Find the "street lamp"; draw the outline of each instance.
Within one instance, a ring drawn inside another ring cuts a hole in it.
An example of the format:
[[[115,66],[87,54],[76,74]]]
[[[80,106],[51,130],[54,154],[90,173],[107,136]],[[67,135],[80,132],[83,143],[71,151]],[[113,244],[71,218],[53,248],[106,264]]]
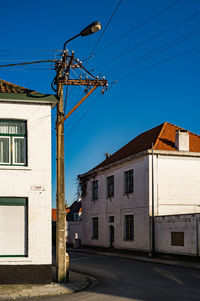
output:
[[[89,25],[78,34],[73,37],[65,42],[63,48],[63,50],[65,50],[66,44],[72,40],[80,36],[84,37],[85,36],[92,34],[100,30],[101,30],[101,25],[99,21],[96,21],[94,22]]]
[[[95,21],[85,28],[81,32],[65,42],[63,48],[63,53],[62,60],[60,64],[57,68],[56,83],[57,87],[56,91],[58,100],[57,107],[56,135],[56,150],[57,148],[56,157],[56,168],[57,176],[56,174],[57,184],[56,200],[57,210],[56,235],[56,266],[57,282],[66,282],[66,268],[67,270],[66,261],[66,228],[65,199],[65,184],[64,161],[64,119],[63,96],[63,88],[65,77],[66,54],[65,48],[67,43],[79,36],[86,36],[96,32],[101,29],[101,25],[99,21]],[[70,64],[68,64],[67,69],[67,76],[69,76],[69,72]]]

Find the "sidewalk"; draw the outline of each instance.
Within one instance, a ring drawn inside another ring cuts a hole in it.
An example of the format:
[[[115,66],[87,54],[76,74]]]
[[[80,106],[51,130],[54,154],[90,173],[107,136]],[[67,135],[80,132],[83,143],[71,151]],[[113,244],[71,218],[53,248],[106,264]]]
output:
[[[188,268],[200,269],[200,262],[194,261],[174,259],[163,258],[153,257],[149,257],[142,255],[130,254],[130,252],[128,252],[116,250],[110,251],[112,250],[106,251],[108,250],[98,250],[91,248],[86,248],[78,249],[68,248],[67,251],[78,252],[92,254],[104,256],[111,256],[115,257],[128,259],[140,261],[147,262],[162,264],[174,266],[178,266]]]
[[[19,298],[27,298],[43,296],[52,296],[64,294],[69,294],[82,290],[86,288],[91,284],[92,278],[82,274],[76,272],[70,271],[69,280],[69,282],[65,284],[60,284],[54,283],[43,285],[30,285],[32,284],[26,285],[0,285],[0,300],[11,300]]]

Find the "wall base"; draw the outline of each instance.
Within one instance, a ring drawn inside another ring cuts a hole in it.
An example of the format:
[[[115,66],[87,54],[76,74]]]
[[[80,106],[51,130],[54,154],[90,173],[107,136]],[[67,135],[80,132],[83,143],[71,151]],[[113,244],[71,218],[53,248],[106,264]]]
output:
[[[0,284],[47,284],[52,282],[52,265],[0,265]]]

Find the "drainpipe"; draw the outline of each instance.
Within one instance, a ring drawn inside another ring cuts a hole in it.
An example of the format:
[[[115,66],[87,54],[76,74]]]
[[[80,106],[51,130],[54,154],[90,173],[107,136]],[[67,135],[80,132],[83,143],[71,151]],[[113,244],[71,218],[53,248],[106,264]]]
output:
[[[153,142],[152,145],[152,217],[151,222],[152,220],[151,225],[151,240],[152,238],[151,244],[152,248],[151,252],[152,250],[152,257],[154,256],[155,252],[155,228],[154,211],[154,157],[153,146]]]
[[[196,256],[198,262],[199,250],[199,222],[197,218],[196,221]]]

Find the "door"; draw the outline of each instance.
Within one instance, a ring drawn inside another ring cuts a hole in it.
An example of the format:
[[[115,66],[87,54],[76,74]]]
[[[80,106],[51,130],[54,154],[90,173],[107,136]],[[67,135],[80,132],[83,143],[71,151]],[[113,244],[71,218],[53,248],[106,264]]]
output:
[[[114,226],[111,225],[109,228],[110,242],[110,247],[114,247]]]

